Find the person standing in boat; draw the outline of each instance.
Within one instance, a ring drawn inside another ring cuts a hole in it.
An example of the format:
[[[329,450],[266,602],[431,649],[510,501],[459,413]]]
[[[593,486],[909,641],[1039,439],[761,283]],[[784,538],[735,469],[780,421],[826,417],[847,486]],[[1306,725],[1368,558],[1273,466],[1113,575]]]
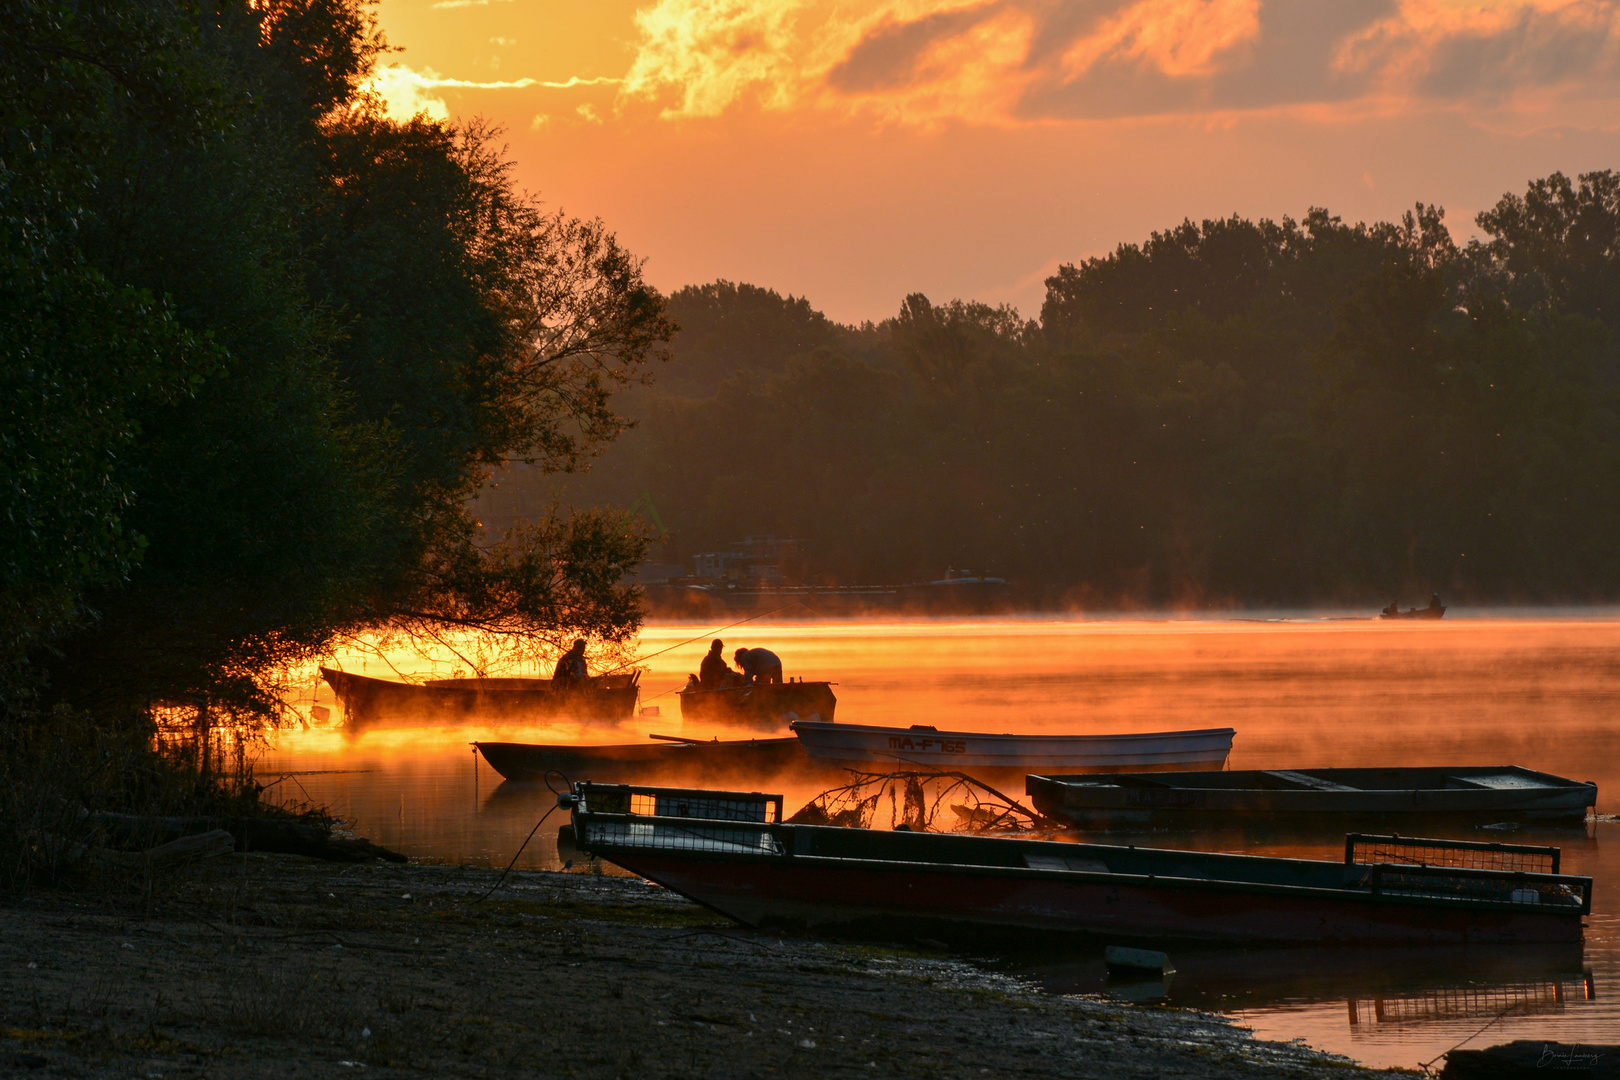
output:
[[[715,690],[723,688],[726,682],[726,677],[734,674],[723,658],[723,640],[716,639],[711,642],[709,650],[701,663],[697,680],[699,688],[706,690]]]
[[[575,640],[570,650],[560,657],[554,669],[553,682],[564,686],[582,685],[588,682],[588,671],[585,657],[586,639],[581,638]]]
[[[779,657],[769,650],[761,648],[739,648],[734,655],[734,660],[742,672],[745,682],[749,684],[780,684],[784,682],[782,663]]]

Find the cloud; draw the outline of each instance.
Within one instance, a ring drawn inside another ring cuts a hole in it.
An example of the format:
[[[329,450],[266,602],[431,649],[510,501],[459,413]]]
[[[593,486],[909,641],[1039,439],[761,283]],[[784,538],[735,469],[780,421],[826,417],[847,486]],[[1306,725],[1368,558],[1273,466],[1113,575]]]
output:
[[[616,84],[622,81],[615,77],[570,78],[562,81],[550,81],[525,78],[510,80],[478,81],[441,77],[429,67],[418,72],[403,64],[394,64],[377,71],[369,87],[384,99],[386,115],[400,123],[423,113],[433,120],[448,120],[450,111],[442,97],[432,91],[443,89],[501,90],[534,88],[549,89],[565,89]]]
[[[620,110],[651,101],[666,119],[713,117],[743,103],[767,110],[828,109],[924,125],[949,120],[994,124],[1344,106],[1511,108],[1578,98],[1620,99],[1620,0],[975,0],[656,0],[636,13],[637,52],[620,88]]]

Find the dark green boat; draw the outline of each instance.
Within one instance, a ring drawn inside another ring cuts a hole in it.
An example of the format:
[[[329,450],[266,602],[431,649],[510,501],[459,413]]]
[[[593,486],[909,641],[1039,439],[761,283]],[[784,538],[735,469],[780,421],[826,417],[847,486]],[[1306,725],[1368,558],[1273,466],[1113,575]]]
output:
[[[1086,829],[1149,827],[1215,828],[1262,823],[1279,831],[1339,830],[1362,824],[1404,831],[1433,824],[1480,825],[1510,822],[1579,825],[1596,803],[1597,786],[1515,766],[1471,767],[1344,768],[1027,776],[1026,790],[1041,813]]]

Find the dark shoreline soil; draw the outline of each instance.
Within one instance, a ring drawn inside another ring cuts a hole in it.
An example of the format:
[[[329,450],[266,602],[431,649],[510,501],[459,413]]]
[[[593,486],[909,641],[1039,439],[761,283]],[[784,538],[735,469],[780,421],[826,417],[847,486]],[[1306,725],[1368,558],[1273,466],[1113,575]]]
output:
[[[754,933],[637,878],[516,871],[482,903],[500,873],[471,867],[324,864],[292,856],[249,854],[215,858],[154,885],[132,878],[89,891],[47,893],[0,904],[0,1075],[108,1078],[341,1076],[721,1078],[779,1076],[850,1077],[1390,1077],[1299,1046],[1258,1041],[1219,1017],[1178,1009],[1133,1006],[1098,998],[1051,996],[963,961],[901,950]]]

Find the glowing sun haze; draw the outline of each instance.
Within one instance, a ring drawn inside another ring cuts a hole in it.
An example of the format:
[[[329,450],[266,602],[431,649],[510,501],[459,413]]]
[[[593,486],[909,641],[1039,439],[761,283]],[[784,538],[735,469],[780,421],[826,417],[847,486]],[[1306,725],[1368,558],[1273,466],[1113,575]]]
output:
[[[1033,316],[1055,265],[1099,254],[1189,217],[1298,215],[1319,204],[1348,219],[1393,218],[1418,201],[1441,203],[1458,238],[1472,234],[1472,215],[1535,176],[1620,166],[1620,2],[1588,0],[867,0],[382,0],[378,15],[395,53],[376,82],[394,115],[481,116],[503,125],[523,183],[574,214],[603,217],[648,264],[649,277],[665,290],[722,277],[801,294],[841,321],[891,316],[907,292],[1013,303]]]

